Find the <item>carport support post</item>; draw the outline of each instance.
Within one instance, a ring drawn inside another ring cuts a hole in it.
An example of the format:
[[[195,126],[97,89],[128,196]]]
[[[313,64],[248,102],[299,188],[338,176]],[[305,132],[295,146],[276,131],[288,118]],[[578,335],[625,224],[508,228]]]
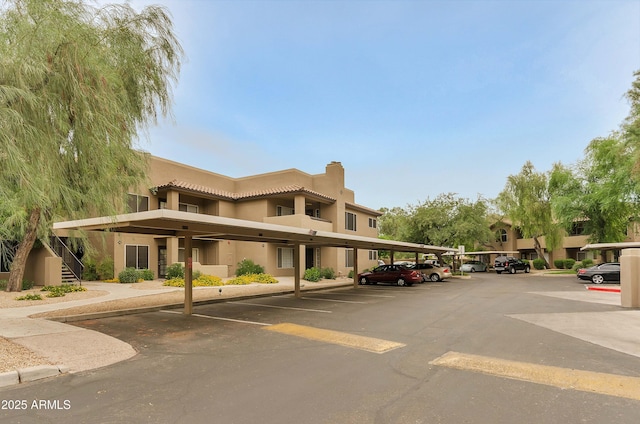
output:
[[[353,250],[353,256],[354,264],[353,262],[354,273],[353,280],[354,288],[357,288],[358,286],[358,249],[354,247]]]
[[[620,277],[621,289],[621,307],[635,308],[640,307],[640,248],[629,248],[622,250],[622,254],[620,258],[621,273]]]
[[[295,242],[294,247],[293,261],[294,263],[294,294],[295,298],[301,298],[300,284],[301,286],[301,269],[300,262],[301,258],[300,251],[300,244]]]
[[[185,289],[184,311],[184,315],[192,315],[193,308],[192,295],[192,235],[186,235],[184,239],[185,256],[185,267],[184,271]]]

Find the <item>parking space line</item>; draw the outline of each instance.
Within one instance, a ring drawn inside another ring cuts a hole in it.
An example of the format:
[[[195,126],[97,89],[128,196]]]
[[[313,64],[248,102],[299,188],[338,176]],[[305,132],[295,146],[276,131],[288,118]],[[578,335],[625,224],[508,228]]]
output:
[[[351,293],[333,292],[326,295],[332,295],[337,294],[335,295],[352,296],[365,297],[384,298],[394,298],[397,296],[385,295],[377,295],[367,294]]]
[[[256,306],[268,308],[272,308],[290,310],[294,310],[308,312],[331,313],[333,311],[325,310],[314,309],[302,308],[290,307],[271,305],[255,303],[245,302],[237,302],[231,301],[226,303],[232,304],[245,305]]]
[[[248,324],[264,326],[269,326],[273,324],[252,321],[235,319],[222,317],[211,316],[200,314],[192,314],[191,316],[209,319],[215,320],[219,320],[232,322]],[[161,312],[183,315],[183,312],[178,311],[162,310]]]
[[[311,340],[334,344],[380,354],[388,352],[394,349],[406,346],[405,344],[374,338],[330,330],[316,328],[289,323],[282,323],[269,326],[263,329],[284,334],[305,338]]]
[[[350,301],[346,300],[330,299],[311,297],[301,297],[301,299],[307,300],[311,300],[326,301],[342,303],[359,304],[367,304],[367,302]]]
[[[560,388],[614,396],[636,400],[640,400],[640,378],[565,368],[513,361],[496,358],[452,352],[447,353],[429,363],[433,365],[482,373],[495,376],[547,385]]]

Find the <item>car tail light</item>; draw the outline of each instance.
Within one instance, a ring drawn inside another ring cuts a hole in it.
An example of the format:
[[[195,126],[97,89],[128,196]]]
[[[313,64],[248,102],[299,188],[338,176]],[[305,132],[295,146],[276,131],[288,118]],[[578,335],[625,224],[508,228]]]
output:
[[[579,269],[578,272],[578,274],[583,274],[585,273],[585,269]]]

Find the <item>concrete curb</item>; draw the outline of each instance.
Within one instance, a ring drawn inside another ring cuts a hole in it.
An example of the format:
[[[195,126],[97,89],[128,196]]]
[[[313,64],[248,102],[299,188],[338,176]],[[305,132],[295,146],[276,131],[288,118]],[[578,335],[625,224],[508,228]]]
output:
[[[62,374],[68,373],[69,368],[63,365],[39,365],[41,366],[28,367],[6,372],[0,373],[0,387],[4,387],[21,383],[34,381],[55,376]]]

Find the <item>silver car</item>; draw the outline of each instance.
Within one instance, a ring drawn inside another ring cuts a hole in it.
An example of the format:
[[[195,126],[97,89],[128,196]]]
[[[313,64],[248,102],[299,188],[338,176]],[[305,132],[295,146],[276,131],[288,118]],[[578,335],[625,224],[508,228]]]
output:
[[[469,261],[467,262],[461,266],[460,270],[463,272],[471,273],[476,272],[487,272],[488,268],[486,264],[480,261]]]

